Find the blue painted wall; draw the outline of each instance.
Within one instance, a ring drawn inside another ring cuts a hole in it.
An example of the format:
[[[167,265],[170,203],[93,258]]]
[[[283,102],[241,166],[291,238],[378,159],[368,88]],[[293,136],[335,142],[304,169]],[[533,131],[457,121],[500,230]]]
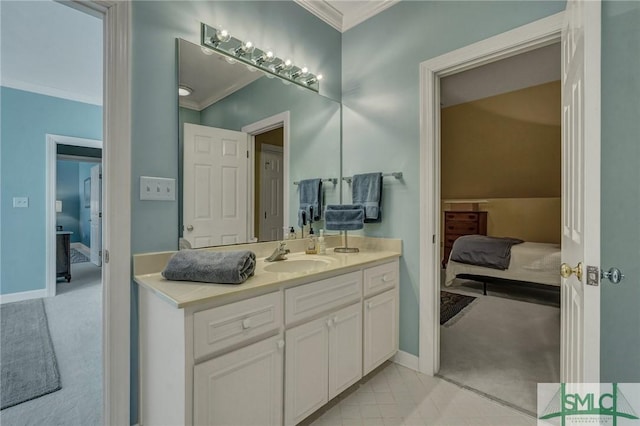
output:
[[[619,267],[627,277],[620,285],[614,285],[605,280],[601,287],[601,382],[640,382],[640,168],[640,2],[604,1],[602,11],[602,145],[601,168],[601,268]]]
[[[400,349],[418,356],[419,326],[419,269],[420,259],[418,235],[419,227],[419,63],[464,46],[564,10],[564,2],[498,1],[494,2],[478,1],[460,2],[456,1],[428,2],[403,1],[343,34],[343,174],[347,176],[368,171],[404,171],[404,182],[387,180],[383,199],[384,219],[381,224],[366,224],[365,235],[400,238],[404,241],[400,269]],[[382,38],[380,29],[386,29]]]
[[[81,191],[79,191],[79,163],[75,161],[57,160],[56,200],[62,201],[62,213],[56,213],[56,225],[62,226],[64,230],[73,232],[70,237],[71,242],[81,242],[80,227],[80,205]]]
[[[102,139],[102,107],[8,88],[0,87],[0,120],[2,124],[0,131],[0,180],[2,186],[0,228],[0,294],[45,289],[45,189],[46,185],[45,138],[46,133],[93,139]],[[29,196],[29,208],[13,209],[12,204],[13,197]]]
[[[79,224],[80,241],[87,247],[91,247],[91,230],[90,225],[91,211],[90,207],[86,207],[82,201],[80,205]],[[86,178],[90,178],[91,175],[90,170],[98,163],[79,162],[79,171],[78,188],[81,199],[83,201],[84,187],[84,182]]]

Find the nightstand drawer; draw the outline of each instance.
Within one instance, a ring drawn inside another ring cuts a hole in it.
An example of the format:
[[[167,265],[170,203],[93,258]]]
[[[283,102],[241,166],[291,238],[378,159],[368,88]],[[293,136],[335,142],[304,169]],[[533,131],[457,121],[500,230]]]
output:
[[[460,234],[465,235],[478,233],[478,222],[448,222],[445,227],[446,234]]]
[[[476,212],[445,212],[445,219],[448,221],[470,221],[477,222],[480,215]]]

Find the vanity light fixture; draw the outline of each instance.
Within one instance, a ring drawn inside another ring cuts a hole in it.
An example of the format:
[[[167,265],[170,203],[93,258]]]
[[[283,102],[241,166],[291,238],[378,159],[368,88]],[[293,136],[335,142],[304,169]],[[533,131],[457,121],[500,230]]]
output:
[[[210,49],[223,55],[228,63],[242,62],[249,67],[262,71],[268,77],[272,78],[276,76],[286,83],[294,83],[299,86],[318,92],[321,75],[315,75],[309,72],[307,68],[295,66],[291,60],[278,58],[271,49],[261,49],[257,47],[250,41],[243,41],[230,35],[228,31],[201,23],[201,45],[202,49]]]
[[[226,30],[225,29],[221,29],[213,32],[213,33],[209,38],[209,40],[210,44],[217,47],[219,44],[228,42],[231,38],[231,37],[230,33]]]
[[[180,85],[178,89],[178,92],[179,96],[183,96],[182,97],[191,95],[193,92],[194,91],[190,88],[186,86],[182,85]]]
[[[242,56],[250,53],[254,51],[255,47],[251,41],[243,42],[240,46],[233,48],[229,50],[236,56]]]

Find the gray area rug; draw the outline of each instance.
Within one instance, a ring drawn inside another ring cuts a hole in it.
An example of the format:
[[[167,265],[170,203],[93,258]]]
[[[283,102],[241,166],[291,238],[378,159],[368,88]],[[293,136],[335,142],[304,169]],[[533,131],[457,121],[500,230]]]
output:
[[[0,425],[23,426],[31,425],[62,426],[102,426],[102,395],[102,298],[101,269],[89,262],[71,265],[73,278],[71,282],[57,282],[57,296],[44,299],[51,337],[55,349],[58,366],[63,386],[61,390],[49,394],[0,411]]]
[[[0,332],[0,368],[1,372],[0,391],[0,409],[5,409],[56,391],[61,389],[61,382],[56,359],[49,330],[43,299],[34,299],[19,302],[3,304],[0,308],[1,327]]]
[[[71,248],[70,251],[71,263],[73,264],[78,263],[89,262],[89,258],[79,251],[77,249]]]
[[[458,293],[478,296],[472,308],[450,326],[441,327],[441,361],[440,376],[461,386],[479,392],[529,414],[536,413],[537,383],[559,383],[560,353],[560,311],[557,307],[527,302],[489,295],[481,296],[481,286],[476,289],[465,287],[447,288]]]

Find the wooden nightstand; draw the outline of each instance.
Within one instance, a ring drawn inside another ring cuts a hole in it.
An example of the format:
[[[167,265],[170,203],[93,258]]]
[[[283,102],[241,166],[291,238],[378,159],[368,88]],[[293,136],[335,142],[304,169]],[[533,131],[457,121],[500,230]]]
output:
[[[483,211],[444,211],[444,233],[443,237],[444,245],[444,254],[441,266],[445,267],[449,259],[449,257],[454,241],[459,237],[463,235],[471,235],[476,234],[483,235],[487,235],[487,212]]]

